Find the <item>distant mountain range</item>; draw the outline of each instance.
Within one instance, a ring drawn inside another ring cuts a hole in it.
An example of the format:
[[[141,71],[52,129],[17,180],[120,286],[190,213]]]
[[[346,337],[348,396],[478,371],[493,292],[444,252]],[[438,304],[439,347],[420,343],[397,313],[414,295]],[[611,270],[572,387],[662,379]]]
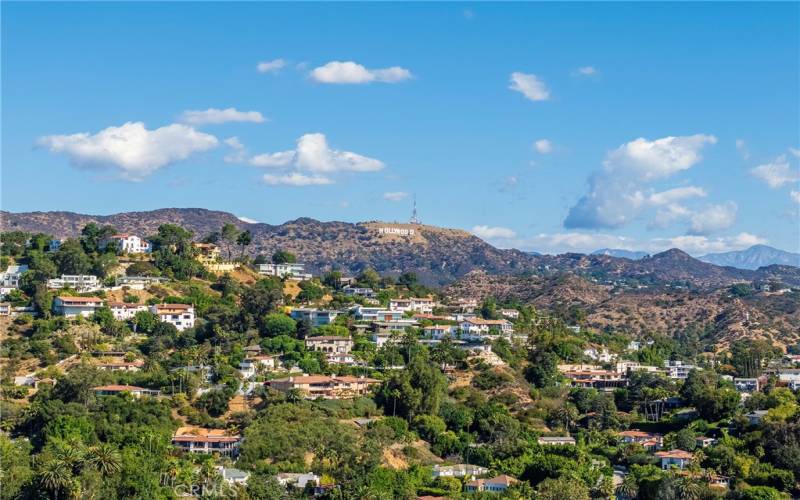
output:
[[[693,258],[684,252],[674,249],[634,260],[606,254],[587,255],[571,253],[559,255],[536,255],[516,250],[498,249],[466,231],[428,226],[373,221],[360,223],[322,222],[307,217],[276,225],[244,222],[233,214],[196,208],[169,208],[145,212],[130,212],[104,216],[96,216],[66,212],[0,213],[0,226],[3,231],[16,230],[47,233],[57,237],[75,237],[88,222],[114,226],[119,231],[147,236],[155,234],[159,225],[167,223],[178,224],[193,232],[197,240],[229,223],[251,231],[254,243],[246,251],[252,255],[263,254],[270,255],[277,249],[292,251],[315,274],[336,268],[353,275],[370,266],[382,274],[396,275],[408,271],[415,272],[422,282],[432,285],[446,285],[477,269],[492,275],[551,275],[568,272],[601,282],[628,280],[650,285],[685,284],[703,288],[724,286],[735,282],[774,279],[800,287],[800,267],[773,265],[755,270],[722,267]]]
[[[649,255],[649,253],[641,251],[633,251],[621,249],[613,249],[606,248],[602,249],[596,250],[590,254],[595,255],[604,255],[621,258],[626,258],[632,260],[638,260],[643,258]]]
[[[720,266],[729,266],[741,269],[747,269],[754,270],[764,266],[775,265],[783,265],[800,267],[800,254],[785,251],[764,245],[756,245],[744,250],[709,254],[699,257],[699,260]]]

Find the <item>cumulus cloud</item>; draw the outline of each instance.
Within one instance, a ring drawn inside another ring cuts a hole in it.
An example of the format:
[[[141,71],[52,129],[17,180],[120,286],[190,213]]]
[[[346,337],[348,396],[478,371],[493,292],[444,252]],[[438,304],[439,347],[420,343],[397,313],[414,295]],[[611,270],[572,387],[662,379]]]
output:
[[[109,127],[94,134],[82,133],[67,135],[50,135],[39,138],[37,144],[55,153],[65,154],[77,167],[95,167],[115,169],[122,179],[132,181],[140,181],[159,169],[179,161],[185,160],[193,154],[210,150],[219,144],[215,136],[198,131],[191,127],[183,124],[173,124],[149,131],[142,122],[128,122],[118,127]]]
[[[553,145],[551,141],[547,139],[539,139],[534,142],[534,148],[538,153],[543,154],[547,154],[553,151]]]
[[[414,77],[409,70],[398,66],[380,69],[369,69],[360,64],[350,61],[331,61],[324,65],[313,69],[310,75],[312,79],[320,83],[337,84],[363,84],[375,82],[390,83],[397,83]]]
[[[765,182],[771,188],[779,188],[786,184],[790,184],[800,181],[800,170],[791,167],[787,159],[786,155],[781,155],[771,162],[760,165],[750,170],[751,174]]]
[[[690,168],[702,160],[701,150],[707,145],[716,143],[716,137],[709,135],[697,134],[693,136],[669,137],[653,140],[640,138],[622,145],[607,154],[602,169],[591,174],[587,182],[589,189],[570,210],[563,224],[568,229],[588,228],[592,229],[621,227],[631,222],[646,208],[667,205],[689,197],[705,196],[705,191],[697,187],[676,188],[657,193],[647,194],[649,183],[672,176],[676,173]],[[667,211],[663,211],[658,226],[669,220],[668,211],[673,217],[680,212],[682,207],[677,206]]]
[[[270,61],[262,61],[257,64],[256,68],[259,73],[272,73],[276,72],[285,67],[286,63],[282,58],[278,58]]]
[[[790,192],[790,198],[791,198],[793,202],[800,204],[800,191],[791,190],[793,191]]]
[[[573,76],[594,76],[599,73],[597,69],[592,66],[585,66],[577,68],[572,72]]]
[[[266,120],[261,113],[257,111],[240,111],[232,107],[223,109],[210,108],[206,110],[191,110],[183,112],[179,121],[191,125],[220,124],[230,122],[242,122],[261,123]]]
[[[702,210],[695,213],[691,216],[691,225],[689,231],[691,235],[706,235],[713,232],[729,228],[735,223],[738,209],[736,203],[730,201],[725,203],[716,205],[711,205]]]
[[[714,252],[721,252],[744,249],[757,244],[767,244],[767,240],[749,233],[743,232],[735,235],[712,238],[700,235],[685,235],[665,238],[639,239],[618,235],[598,233],[568,232],[564,233],[543,233],[529,237],[502,241],[504,247],[512,247],[522,250],[535,251],[551,254],[557,254],[569,252],[588,253],[603,248],[609,248],[647,252],[653,254],[673,248],[678,248],[690,254],[698,256]]]
[[[264,153],[251,156],[236,136],[225,140],[231,151],[224,157],[227,163],[239,163],[259,167],[291,170],[292,176],[269,174],[263,178],[268,185],[317,185],[334,183],[329,174],[340,172],[373,172],[385,168],[385,164],[379,160],[348,151],[334,149],[330,147],[324,134],[312,133],[301,136],[297,141],[295,149],[269,153]],[[308,176],[299,174],[304,171],[316,174],[327,174]]]
[[[703,197],[707,196],[706,191],[702,188],[694,186],[683,187],[675,188],[660,192],[656,192],[649,195],[648,200],[655,205],[663,205],[672,203],[686,198],[695,197]]]
[[[293,186],[297,187],[332,184],[333,180],[323,176],[315,175],[307,175],[297,172],[279,175],[266,174],[261,178],[265,184],[275,186],[280,185]]]
[[[497,226],[493,227],[485,225],[477,225],[472,228],[471,232],[475,235],[483,239],[503,239],[514,238],[517,234],[511,229]]]
[[[513,72],[510,77],[510,89],[522,93],[528,99],[534,101],[544,101],[549,99],[550,94],[544,82],[540,78],[533,74],[527,74],[519,72]]]
[[[409,196],[407,192],[387,192],[382,195],[385,200],[396,202],[401,201]]]

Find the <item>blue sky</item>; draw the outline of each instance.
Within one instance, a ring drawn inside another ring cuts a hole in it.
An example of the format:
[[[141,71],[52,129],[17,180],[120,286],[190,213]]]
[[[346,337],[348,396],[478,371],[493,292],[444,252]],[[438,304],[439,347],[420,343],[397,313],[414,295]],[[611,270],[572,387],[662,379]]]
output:
[[[695,254],[742,248],[758,242],[796,251],[800,249],[799,4],[727,3],[410,4],[2,3],[2,209],[11,211],[64,210],[98,214],[169,207],[201,207],[228,211],[245,218],[275,224],[303,216],[326,220],[407,220],[414,193],[423,223],[467,229],[499,246],[554,252],[614,247],[655,251],[677,246]]]

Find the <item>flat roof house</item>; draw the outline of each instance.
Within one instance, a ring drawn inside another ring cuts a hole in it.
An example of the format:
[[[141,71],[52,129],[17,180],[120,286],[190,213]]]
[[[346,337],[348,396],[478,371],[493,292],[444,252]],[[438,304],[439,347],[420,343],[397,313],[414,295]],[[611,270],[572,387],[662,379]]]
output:
[[[314,326],[323,326],[333,323],[339,313],[338,311],[330,310],[321,310],[314,308],[294,308],[289,315],[296,321],[307,321]]]
[[[573,446],[577,443],[574,438],[569,436],[543,436],[538,438],[537,442],[541,445],[564,445]]]
[[[53,304],[53,313],[70,318],[80,316],[87,317],[91,316],[105,304],[102,299],[95,297],[83,297],[59,296],[54,299]]]
[[[434,478],[441,477],[475,477],[484,475],[489,473],[489,469],[477,465],[465,464],[456,464],[454,465],[434,465],[432,475]]]
[[[193,327],[195,320],[195,314],[193,306],[185,304],[158,304],[150,306],[150,311],[157,316],[160,321],[172,324],[180,331]]]
[[[503,334],[513,334],[513,324],[506,319],[496,320],[488,320],[477,318],[467,318],[459,324],[460,329],[466,334],[471,335],[484,335],[489,334],[493,331]]]
[[[132,254],[139,253],[150,253],[152,250],[152,245],[146,240],[135,235],[122,233],[114,235],[101,241],[101,246],[108,247],[109,245],[119,252]]]
[[[160,391],[135,386],[123,385],[107,385],[103,386],[99,386],[92,388],[96,396],[104,396],[115,395],[123,393],[128,393],[137,398],[144,396],[156,396],[160,395]]]
[[[189,453],[217,454],[232,458],[237,456],[242,439],[240,435],[230,433],[223,429],[210,429],[193,426],[185,426],[177,429],[172,439],[172,444],[183,451]]]

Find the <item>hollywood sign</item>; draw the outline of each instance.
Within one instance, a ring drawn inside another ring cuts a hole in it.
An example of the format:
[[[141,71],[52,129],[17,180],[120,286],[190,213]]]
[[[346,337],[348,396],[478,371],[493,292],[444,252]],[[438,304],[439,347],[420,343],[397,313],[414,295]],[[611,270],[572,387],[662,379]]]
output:
[[[415,234],[415,230],[406,228],[386,227],[379,227],[378,230],[379,234],[391,234],[405,236],[412,236]]]

